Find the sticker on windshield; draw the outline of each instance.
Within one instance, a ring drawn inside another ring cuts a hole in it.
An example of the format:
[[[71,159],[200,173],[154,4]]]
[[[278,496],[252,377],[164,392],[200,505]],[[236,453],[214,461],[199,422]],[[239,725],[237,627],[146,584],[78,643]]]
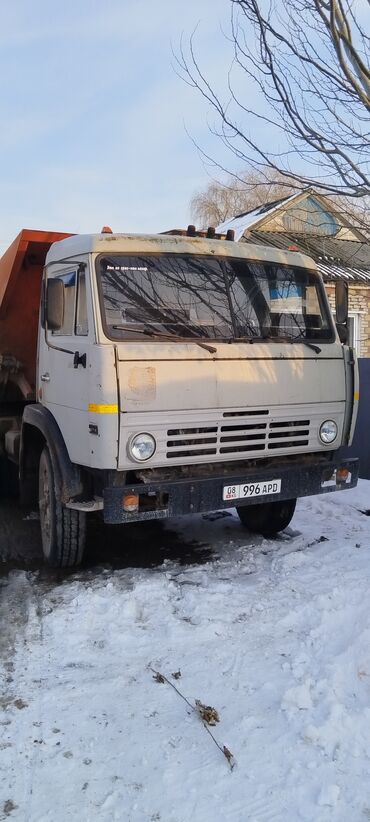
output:
[[[108,264],[106,267],[106,271],[118,271],[122,272],[131,271],[136,271],[147,272],[148,268],[144,266],[131,266],[117,265],[113,266]]]
[[[293,314],[302,313],[302,300],[303,290],[302,286],[295,283],[291,283],[287,284],[282,284],[279,286],[270,286],[270,290],[271,310],[275,313],[289,313]]]

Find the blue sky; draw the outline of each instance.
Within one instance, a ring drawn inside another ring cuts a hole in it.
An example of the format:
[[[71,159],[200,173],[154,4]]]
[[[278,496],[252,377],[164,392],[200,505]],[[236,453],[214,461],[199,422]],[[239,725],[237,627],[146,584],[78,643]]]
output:
[[[225,76],[232,57],[220,27],[228,28],[230,0],[113,0],[64,0],[63,4],[42,0],[15,0],[12,4],[2,4],[0,40],[1,158],[0,194],[1,200],[0,253],[4,250],[22,227],[95,233],[107,222],[117,231],[156,231],[187,224],[190,218],[189,201],[195,190],[208,183],[207,170],[184,129],[184,123],[206,150],[211,139],[208,132],[206,107],[200,97],[177,77],[172,67],[171,42],[176,48],[182,32],[188,37],[199,22],[196,39],[202,66],[215,82]]]

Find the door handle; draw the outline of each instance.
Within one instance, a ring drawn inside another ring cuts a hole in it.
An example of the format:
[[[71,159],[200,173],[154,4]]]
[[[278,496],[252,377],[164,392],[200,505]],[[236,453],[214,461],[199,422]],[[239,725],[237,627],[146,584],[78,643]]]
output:
[[[47,372],[41,375],[41,381],[48,382],[50,382],[50,374]]]
[[[75,369],[76,369],[81,365],[85,368],[86,368],[87,358],[86,352],[81,355],[80,356],[79,351],[74,352],[74,357],[73,364]]]

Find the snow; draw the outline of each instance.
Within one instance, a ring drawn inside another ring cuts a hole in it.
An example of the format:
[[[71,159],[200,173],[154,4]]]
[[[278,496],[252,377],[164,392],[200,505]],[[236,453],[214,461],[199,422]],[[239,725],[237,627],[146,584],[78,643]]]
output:
[[[14,822],[121,821],[128,822],[299,822],[363,822],[370,817],[370,607],[370,517],[364,514],[370,507],[370,482],[361,481],[357,489],[299,501],[291,527],[276,540],[267,540],[244,531],[236,516],[182,518],[166,526],[194,550],[191,563],[181,564],[179,552],[152,567],[135,563],[115,571],[104,563],[104,545],[99,564],[65,575],[13,568],[1,578],[0,674],[3,684],[0,700],[0,819]],[[199,716],[167,682],[157,682],[152,671],[160,671],[194,707],[196,698],[216,709],[221,721],[210,729],[221,748],[226,745],[237,761],[233,769],[207,732]]]
[[[259,221],[266,216],[265,214],[261,215],[261,207],[257,208],[244,214],[228,219],[216,227],[216,233],[226,234],[229,229],[235,230],[235,241],[239,241],[243,236],[245,231]]]
[[[251,227],[262,221],[273,213],[281,208],[282,204],[286,205],[297,197],[297,192],[287,197],[272,204],[269,209],[266,204],[258,207],[253,210],[233,217],[226,220],[216,227],[216,232],[219,233],[226,234],[229,229],[235,230],[235,241],[239,241],[243,236],[246,230]]]

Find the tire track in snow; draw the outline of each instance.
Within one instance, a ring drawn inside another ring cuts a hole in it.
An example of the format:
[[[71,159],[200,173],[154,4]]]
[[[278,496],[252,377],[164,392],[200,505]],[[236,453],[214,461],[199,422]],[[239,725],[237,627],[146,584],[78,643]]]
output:
[[[34,758],[37,753],[36,749],[30,746],[29,738],[33,735],[29,719],[30,697],[28,691],[27,674],[34,647],[39,643],[41,636],[39,607],[34,574],[22,572],[12,572],[7,581],[3,578],[1,585],[0,617],[3,628],[0,641],[1,662],[8,674],[4,677],[5,687],[0,703],[3,710],[1,723],[6,727],[9,740],[6,760],[7,764],[5,769],[1,764],[1,769],[5,774],[1,795],[7,794],[6,801],[11,802],[15,805],[12,818],[26,821],[29,817],[29,810],[32,803],[32,775],[34,771]],[[19,752],[25,748],[29,750],[28,763],[22,788],[22,796],[12,796],[12,772],[17,769]]]

